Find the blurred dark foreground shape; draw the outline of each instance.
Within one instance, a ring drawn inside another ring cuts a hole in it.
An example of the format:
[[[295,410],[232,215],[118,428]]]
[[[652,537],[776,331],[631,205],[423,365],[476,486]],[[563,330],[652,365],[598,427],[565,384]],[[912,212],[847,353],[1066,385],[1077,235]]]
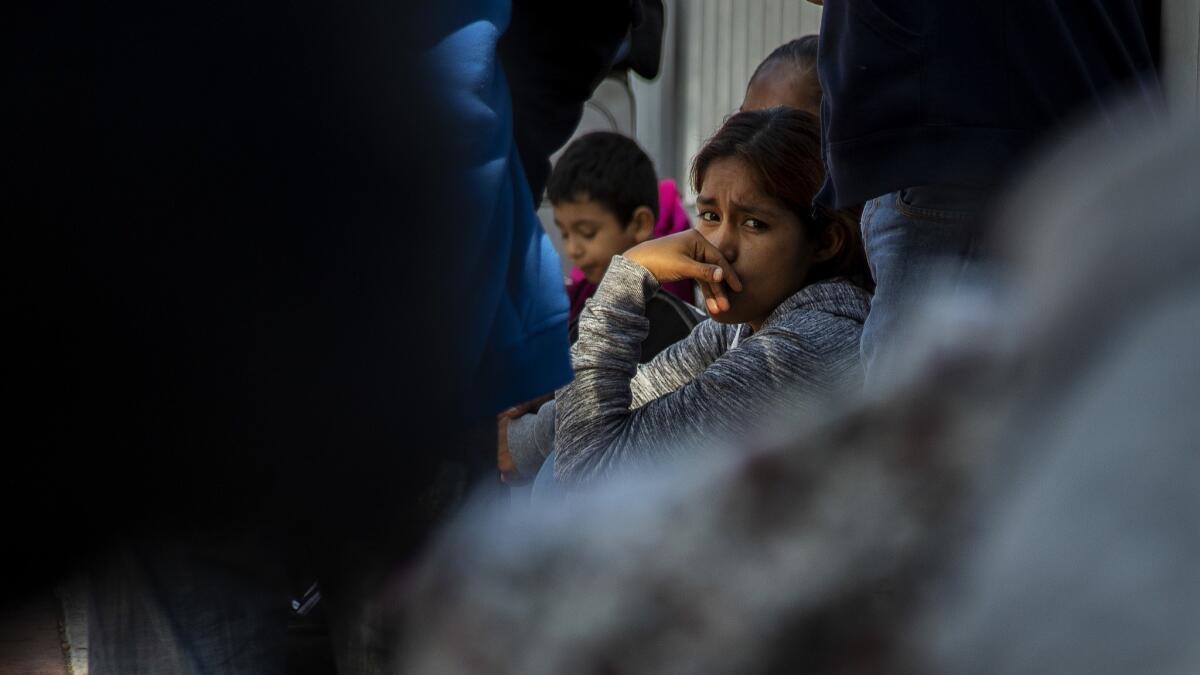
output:
[[[521,365],[524,387],[537,387],[539,368],[552,361],[566,380],[566,299],[559,297],[561,320],[541,322],[562,347],[525,355],[521,319],[533,320],[538,277],[542,238],[531,208],[523,219],[511,203],[533,200],[521,173],[543,181],[550,153],[568,137],[630,23],[631,0],[564,6],[542,0],[432,3],[404,0],[344,7],[312,2],[165,4],[134,0],[98,6],[75,2],[11,3],[4,8],[5,158],[0,198],[4,223],[0,262],[5,278],[6,441],[0,500],[6,519],[7,607],[44,598],[66,574],[90,567],[89,647],[92,673],[295,672],[284,660],[288,604],[319,577],[334,644],[343,672],[369,672],[375,646],[367,620],[377,575],[405,563],[464,491],[470,464],[494,468],[494,413],[522,398],[491,379]],[[467,76],[459,82],[432,70],[427,55],[436,42],[464,31],[484,39],[449,45]],[[501,163],[484,162],[492,194],[466,180],[471,159],[496,150]],[[499,49],[512,95],[497,83]],[[493,437],[471,436],[482,418]],[[570,19],[576,31],[549,29]]]
[[[831,419],[794,433],[791,441],[713,462],[683,464],[533,513],[474,513],[455,522],[393,599],[401,612],[404,672],[582,673],[725,672],[1094,674],[1199,672],[1200,559],[1200,354],[1200,132],[1193,121],[1154,130],[1113,119],[1082,134],[1033,171],[1013,197],[1004,228],[1010,288],[1000,301],[980,307],[961,293],[929,298],[926,330],[941,337],[937,348],[913,351],[909,378]]]

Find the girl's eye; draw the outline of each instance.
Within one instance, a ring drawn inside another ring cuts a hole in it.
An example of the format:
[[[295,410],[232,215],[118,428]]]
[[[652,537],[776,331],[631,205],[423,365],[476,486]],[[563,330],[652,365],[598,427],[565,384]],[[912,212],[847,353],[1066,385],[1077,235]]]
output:
[[[749,229],[756,232],[761,232],[766,231],[769,227],[767,223],[754,219],[747,219],[743,224]]]
[[[593,239],[596,233],[597,232],[591,231],[584,231],[579,233],[582,238],[589,241]]]
[[[719,223],[720,219],[719,215],[713,211],[708,210],[699,212],[699,216],[702,221],[712,223]]]

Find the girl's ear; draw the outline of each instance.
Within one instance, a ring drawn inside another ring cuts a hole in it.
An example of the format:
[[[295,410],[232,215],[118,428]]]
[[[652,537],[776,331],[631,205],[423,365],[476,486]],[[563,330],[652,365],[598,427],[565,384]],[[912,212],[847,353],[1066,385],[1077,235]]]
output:
[[[634,211],[632,219],[628,227],[633,227],[633,232],[634,238],[637,243],[641,243],[652,238],[656,219],[652,210],[648,207],[644,206],[640,206]]]
[[[836,256],[847,243],[847,236],[844,227],[837,223],[833,223],[825,228],[814,252],[813,262],[824,262]]]

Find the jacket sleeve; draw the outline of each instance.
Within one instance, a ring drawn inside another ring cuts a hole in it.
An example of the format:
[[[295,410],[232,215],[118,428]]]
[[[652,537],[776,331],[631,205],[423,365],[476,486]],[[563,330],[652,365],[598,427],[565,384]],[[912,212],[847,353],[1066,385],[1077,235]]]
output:
[[[555,400],[549,400],[535,413],[526,414],[510,421],[507,434],[509,451],[521,475],[528,478],[535,476],[554,446]]]
[[[557,393],[555,476],[565,483],[586,483],[627,466],[669,458],[690,443],[751,429],[754,422],[810,384],[813,389],[823,388],[823,355],[807,339],[789,330],[768,328],[711,361],[699,374],[687,364],[688,342],[666,352],[638,374],[638,348],[647,328],[643,310],[646,299],[657,289],[657,281],[640,266],[617,255],[580,319],[580,337],[573,350],[575,380]],[[635,378],[640,399],[661,391],[659,395],[632,408]]]
[[[696,326],[689,335],[666,348],[648,363],[638,366],[636,374],[630,383],[631,395],[631,408],[637,408],[652,400],[676,390],[702,373],[726,348],[724,329],[721,325],[710,319]]]

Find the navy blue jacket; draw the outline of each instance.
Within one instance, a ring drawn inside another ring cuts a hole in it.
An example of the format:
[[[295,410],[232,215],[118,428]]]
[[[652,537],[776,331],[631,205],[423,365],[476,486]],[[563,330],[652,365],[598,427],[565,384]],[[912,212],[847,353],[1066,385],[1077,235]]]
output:
[[[1157,103],[1158,87],[1138,0],[1004,0],[985,2],[957,0],[825,0],[818,65],[824,95],[823,116],[828,177],[815,201],[826,206],[846,207],[905,187],[927,184],[993,185],[1034,142],[1078,115],[1101,110],[1114,95],[1127,89]]]

